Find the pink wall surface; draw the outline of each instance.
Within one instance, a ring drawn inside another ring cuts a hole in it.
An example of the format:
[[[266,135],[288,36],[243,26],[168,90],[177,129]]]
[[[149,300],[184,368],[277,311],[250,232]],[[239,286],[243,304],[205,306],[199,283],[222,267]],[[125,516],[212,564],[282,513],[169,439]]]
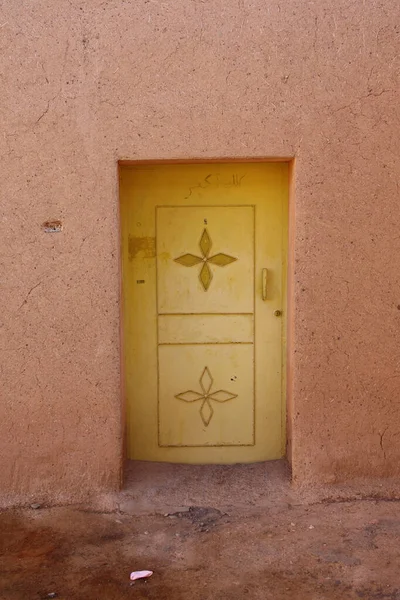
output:
[[[117,160],[296,157],[292,201],[293,280],[291,284],[290,381],[291,449],[294,481],[307,486],[363,480],[375,482],[400,476],[400,313],[399,106],[400,4],[395,1],[214,0],[161,1],[155,0],[10,1],[3,3],[0,20],[1,60],[1,193],[1,359],[0,484],[2,504],[40,499],[72,501],[119,487],[122,454],[120,362],[120,295]],[[42,222],[59,218],[64,225],[62,233],[43,233]]]

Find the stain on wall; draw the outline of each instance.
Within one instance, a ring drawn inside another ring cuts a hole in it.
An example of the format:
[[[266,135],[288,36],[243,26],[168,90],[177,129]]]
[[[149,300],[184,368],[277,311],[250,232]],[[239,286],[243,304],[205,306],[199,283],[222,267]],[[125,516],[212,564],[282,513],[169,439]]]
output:
[[[117,160],[121,159],[222,158],[295,156],[293,262],[290,374],[291,451],[294,480],[306,484],[398,477],[400,468],[399,404],[400,382],[400,305],[399,120],[399,3],[394,1],[361,3],[343,0],[316,3],[212,0],[166,3],[80,0],[58,6],[50,0],[6,2],[0,13],[2,96],[0,151],[2,159],[1,372],[0,484],[3,503],[22,502],[32,497],[67,501],[118,488],[122,453],[119,320],[120,316]],[[40,225],[54,215],[64,223],[58,235],[44,235]]]

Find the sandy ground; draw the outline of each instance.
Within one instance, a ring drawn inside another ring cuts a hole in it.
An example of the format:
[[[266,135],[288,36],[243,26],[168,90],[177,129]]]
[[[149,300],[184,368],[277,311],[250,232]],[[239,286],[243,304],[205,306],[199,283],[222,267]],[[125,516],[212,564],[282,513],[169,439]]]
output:
[[[141,503],[127,492],[113,512],[95,512],[79,507],[45,507],[3,511],[0,515],[0,598],[7,600],[71,599],[110,600],[140,599],[163,600],[282,600],[332,600],[371,599],[400,600],[400,502],[377,500],[301,503],[286,489],[259,502],[227,494],[228,481],[223,479],[224,470],[219,470],[219,477],[222,481],[221,502],[190,504],[191,500],[202,499],[206,486],[199,476],[198,499],[194,487],[175,496],[186,499],[182,506],[163,509],[162,485],[153,485],[154,495]],[[130,584],[129,573],[139,569],[151,569],[155,574],[148,580]],[[211,501],[217,499],[217,477],[209,484]],[[138,487],[143,497],[145,484]]]

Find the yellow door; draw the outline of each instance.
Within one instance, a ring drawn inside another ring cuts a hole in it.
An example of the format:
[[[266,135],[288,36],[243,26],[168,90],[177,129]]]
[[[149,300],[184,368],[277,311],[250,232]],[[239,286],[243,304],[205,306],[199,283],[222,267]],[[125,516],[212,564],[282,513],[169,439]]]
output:
[[[275,459],[285,455],[284,417],[284,343],[288,184],[288,165],[284,163],[236,163],[232,164],[187,164],[122,166],[120,174],[123,294],[123,321],[128,457],[132,459],[189,463],[234,463]]]

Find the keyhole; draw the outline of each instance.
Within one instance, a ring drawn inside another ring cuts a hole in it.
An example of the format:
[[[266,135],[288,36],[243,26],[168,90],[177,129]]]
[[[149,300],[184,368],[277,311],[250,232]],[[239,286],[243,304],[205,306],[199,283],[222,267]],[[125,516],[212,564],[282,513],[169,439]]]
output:
[[[204,224],[207,225],[207,220],[205,217],[204,222]]]

